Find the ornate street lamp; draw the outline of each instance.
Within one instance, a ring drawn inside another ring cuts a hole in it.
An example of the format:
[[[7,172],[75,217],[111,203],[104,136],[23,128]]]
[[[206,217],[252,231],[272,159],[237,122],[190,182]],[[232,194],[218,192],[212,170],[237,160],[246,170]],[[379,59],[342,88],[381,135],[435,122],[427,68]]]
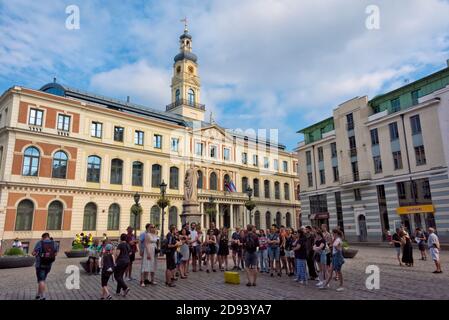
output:
[[[142,208],[139,202],[141,197],[139,193],[137,191],[133,196],[135,204],[131,207],[131,212],[133,216],[133,222],[131,225],[134,229],[135,237],[137,240],[137,229],[141,226],[139,226],[138,222],[141,216],[142,212]]]
[[[158,205],[161,209],[162,213],[161,235],[161,244],[164,239],[164,210],[169,204],[167,199],[165,199],[165,197],[167,185],[163,180],[160,185],[160,189],[161,197],[158,201]]]
[[[248,200],[245,204],[245,206],[250,213],[249,218],[250,216],[250,225],[252,225],[252,211],[255,207],[256,206],[254,202],[251,199],[253,194],[253,190],[248,184],[246,191],[246,192],[248,196]]]

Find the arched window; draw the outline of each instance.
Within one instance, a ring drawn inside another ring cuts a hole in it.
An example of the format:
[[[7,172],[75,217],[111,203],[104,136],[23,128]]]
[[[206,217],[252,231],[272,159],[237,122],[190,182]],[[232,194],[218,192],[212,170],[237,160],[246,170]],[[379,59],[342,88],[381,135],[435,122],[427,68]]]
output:
[[[180,101],[180,90],[178,89],[176,89],[175,94],[175,101],[178,102]]]
[[[160,224],[160,208],[156,205],[152,207],[150,213],[150,223],[151,223],[157,227],[155,228],[159,228]],[[163,233],[163,230],[162,231]]]
[[[173,207],[170,207],[169,212],[168,226],[173,225],[177,226],[178,224],[178,215],[177,208],[175,206],[171,206]]]
[[[47,230],[62,230],[63,210],[64,210],[63,205],[60,201],[54,201],[52,202],[51,202],[48,208],[47,225]]]
[[[34,213],[34,205],[32,201],[27,199],[23,200],[18,204],[17,211],[15,226],[15,230],[18,231],[23,231],[32,230],[33,219]]]
[[[278,228],[282,225],[281,214],[282,213],[278,212],[276,214],[276,222],[275,222]]]
[[[135,186],[142,186],[143,184],[143,163],[138,161],[134,161],[136,162],[133,162],[132,171],[132,185]]]
[[[66,178],[67,166],[67,162],[68,158],[66,153],[62,151],[59,151],[54,154],[52,166],[52,177],[55,178],[59,178],[64,179]]]
[[[201,170],[198,170],[197,173],[198,174],[197,187],[199,189],[203,189],[203,174]]]
[[[171,167],[170,169],[170,173],[169,188],[177,190],[179,187],[179,169],[176,167]]]
[[[217,182],[217,176],[215,172],[213,172],[210,174],[209,185],[209,189],[212,190],[217,190],[218,185]]]
[[[265,225],[267,229],[271,227],[272,222],[271,219],[271,213],[268,211],[267,210],[265,217]]]
[[[284,196],[285,200],[290,200],[290,192],[289,185],[288,183],[284,183]]]
[[[259,179],[255,178],[257,179],[253,179],[253,191],[254,197],[259,197]]]
[[[189,89],[188,92],[188,104],[192,106],[196,105],[195,104],[195,93],[193,89]]]
[[[290,227],[288,228],[292,227],[291,219],[291,215],[288,211],[286,214],[286,227]]]
[[[153,165],[152,166],[152,187],[155,188],[159,188],[162,181],[162,168],[160,165],[156,164],[155,164]]]
[[[246,192],[248,188],[248,179],[247,177],[243,177],[242,180],[242,192]]]
[[[228,191],[230,191],[230,184],[231,180],[229,175],[227,174],[224,175],[223,184],[223,190]]]
[[[92,231],[96,230],[97,210],[97,205],[91,202],[87,204],[86,205],[84,209],[83,230],[86,231]]]
[[[264,180],[264,194],[265,198],[270,198],[270,184],[269,180]]]
[[[110,205],[108,212],[108,220],[107,229],[110,230],[119,230],[120,218],[120,207],[118,204],[114,203]]]
[[[298,184],[296,190],[296,195],[295,193],[296,199],[296,200],[300,200],[300,184]]]
[[[27,176],[37,176],[38,174],[39,165],[40,159],[40,153],[38,149],[34,147],[28,147],[24,152],[24,158],[22,171],[22,175]]]
[[[280,198],[280,183],[276,181],[274,185],[275,191],[275,199],[279,200]]]
[[[254,218],[256,229],[259,230],[261,229],[261,218],[260,213],[261,212],[257,211],[256,210]]]
[[[101,162],[101,158],[97,156],[90,156],[88,157],[87,170],[87,181],[90,182],[99,183],[100,181]]]
[[[113,184],[122,184],[123,170],[123,161],[120,159],[113,159],[111,162],[111,172],[110,183]]]

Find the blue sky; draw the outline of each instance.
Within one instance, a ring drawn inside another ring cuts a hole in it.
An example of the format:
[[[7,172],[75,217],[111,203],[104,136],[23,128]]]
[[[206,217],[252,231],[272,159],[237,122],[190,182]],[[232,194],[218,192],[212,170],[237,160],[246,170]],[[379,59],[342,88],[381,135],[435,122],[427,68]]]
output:
[[[254,129],[279,129],[279,140],[292,149],[301,138],[297,130],[329,116],[337,105],[353,97],[366,95],[370,97],[389,90],[445,67],[449,54],[449,1],[435,0],[397,0],[393,1],[335,0],[320,1],[282,0],[265,0],[99,1],[62,1],[0,0],[0,92],[16,84],[37,89],[57,76],[58,82],[80,89],[125,100],[127,95],[131,96],[131,101],[162,110],[169,101],[173,58],[179,50],[178,39],[183,30],[182,17],[188,16],[190,32],[193,36],[193,50],[199,57],[199,70],[202,82],[202,101],[218,123],[227,128]],[[80,8],[80,30],[66,29],[66,7],[74,4]],[[380,10],[380,30],[370,30],[364,25],[368,15],[365,11],[368,5],[377,5]]]

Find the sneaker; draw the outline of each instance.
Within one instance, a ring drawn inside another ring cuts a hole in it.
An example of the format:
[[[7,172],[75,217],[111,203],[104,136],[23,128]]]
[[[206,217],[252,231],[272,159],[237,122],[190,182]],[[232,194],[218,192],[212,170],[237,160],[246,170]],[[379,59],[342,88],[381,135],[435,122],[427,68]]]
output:
[[[324,283],[322,281],[318,281],[320,282],[316,283],[316,286],[319,287],[323,285]]]
[[[130,288],[128,288],[122,291],[124,292],[122,293],[123,297],[126,297],[129,292],[130,292]]]
[[[344,288],[342,287],[340,287],[335,290],[338,292],[340,292],[344,291]]]
[[[321,290],[325,290],[329,288],[329,285],[325,286],[323,285],[317,289]]]
[[[40,300],[41,296],[40,295],[36,295],[35,298],[35,300]]]
[[[304,285],[305,283],[305,281],[301,280],[300,279],[299,284]]]

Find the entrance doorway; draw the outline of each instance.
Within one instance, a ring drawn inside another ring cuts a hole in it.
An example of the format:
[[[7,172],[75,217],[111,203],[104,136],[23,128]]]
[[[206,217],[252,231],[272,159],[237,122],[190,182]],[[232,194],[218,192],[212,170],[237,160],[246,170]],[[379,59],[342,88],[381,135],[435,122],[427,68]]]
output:
[[[359,215],[358,219],[359,231],[359,241],[364,242],[368,241],[367,240],[367,232],[366,219],[364,215]]]
[[[228,206],[227,206],[223,208],[223,226],[229,229],[230,227],[230,216],[229,211],[230,211]]]

